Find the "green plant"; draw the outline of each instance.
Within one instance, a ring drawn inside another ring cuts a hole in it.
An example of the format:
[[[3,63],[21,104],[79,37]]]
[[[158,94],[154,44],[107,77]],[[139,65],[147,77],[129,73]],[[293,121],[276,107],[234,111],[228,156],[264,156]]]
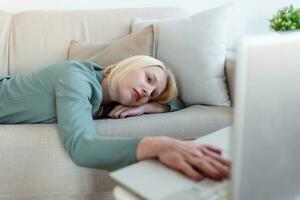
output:
[[[294,9],[293,5],[288,6],[290,7],[284,7],[283,9],[279,9],[277,12],[270,21],[270,27],[276,31],[288,31],[293,30],[300,29],[300,8],[296,9]]]

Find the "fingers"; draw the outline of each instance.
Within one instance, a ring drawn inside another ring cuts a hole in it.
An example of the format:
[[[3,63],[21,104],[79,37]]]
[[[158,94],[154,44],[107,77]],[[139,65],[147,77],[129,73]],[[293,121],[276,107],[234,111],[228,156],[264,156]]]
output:
[[[165,156],[162,156],[159,158],[161,162],[168,166],[181,172],[190,178],[196,181],[199,181],[203,179],[204,177],[201,173],[196,170],[188,163],[184,160],[184,158],[177,154],[171,153],[170,151],[170,154],[166,154]]]
[[[119,105],[117,106],[111,111],[110,112],[108,115],[109,117],[117,119],[115,118],[119,118],[121,113],[128,109],[129,108],[122,105]]]
[[[182,172],[192,179],[197,180],[201,180],[205,175],[216,180],[221,180],[224,178],[229,176],[230,172],[230,162],[227,160],[221,157],[216,148],[208,148],[211,146],[205,145],[196,145],[195,143],[184,141],[184,142],[175,140],[172,146],[168,146],[161,152],[158,155],[159,160],[169,166]]]
[[[230,173],[230,171],[229,167],[212,158],[207,156],[206,159],[207,161],[219,171],[220,174],[221,172],[222,177],[228,177]]]
[[[121,105],[119,105],[111,111],[108,115],[108,117],[115,118],[124,118],[130,116],[136,116],[141,115],[145,112],[145,108],[142,104],[142,106],[134,107],[129,107]]]
[[[120,114],[120,118],[126,118],[124,117],[135,116],[143,114],[136,109],[138,108],[134,108],[132,109],[128,109],[123,112]]]
[[[202,149],[202,150],[204,154],[214,159],[215,160],[216,160],[224,165],[228,166],[229,167],[231,166],[231,162],[228,160],[224,158],[219,154],[217,154],[205,148]]]
[[[220,148],[213,146],[209,144],[203,144],[200,146],[204,147],[203,146],[211,151],[212,151],[218,154],[221,154],[222,150]]]
[[[202,172],[208,176],[216,180],[220,180],[225,177],[224,176],[222,172],[220,172],[220,170],[210,163],[206,157],[206,156],[199,157],[189,156],[188,157],[188,162],[189,162],[197,169],[201,172]]]
[[[178,165],[178,170],[179,170],[185,174],[192,179],[196,181],[199,181],[203,179],[204,177],[201,173],[201,172],[196,171],[191,165],[186,162],[182,160]]]
[[[199,149],[199,146],[198,148],[203,154],[203,156],[194,156],[190,155],[187,157],[189,162],[196,168],[205,174],[214,179],[219,180],[223,178],[228,177],[230,173],[230,165],[231,165],[230,161],[223,158],[220,154],[220,149],[213,147],[210,145],[201,145]]]

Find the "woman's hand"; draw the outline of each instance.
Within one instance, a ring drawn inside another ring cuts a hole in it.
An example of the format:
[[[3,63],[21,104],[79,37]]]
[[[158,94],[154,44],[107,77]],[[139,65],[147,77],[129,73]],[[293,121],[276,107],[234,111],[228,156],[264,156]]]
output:
[[[146,110],[146,105],[144,105],[136,107],[130,107],[126,106],[119,104],[121,105],[119,105],[115,107],[109,112],[107,116],[111,118],[115,118],[115,119],[119,118],[123,118],[131,116],[135,116],[142,115]]]
[[[123,118],[131,116],[136,116],[141,115],[145,113],[160,113],[170,111],[170,110],[169,106],[155,102],[147,102],[149,103],[139,106],[135,107],[131,107],[122,105],[121,104],[113,108],[114,109],[110,111],[107,116],[113,118]]]
[[[198,144],[192,141],[184,141],[171,138],[167,137],[144,137],[141,141],[138,147],[137,154],[137,159],[141,160],[153,157],[157,157],[161,162],[169,167],[179,171],[183,173],[192,179],[197,180],[202,180],[206,176],[210,177],[216,180],[220,180],[229,176],[230,170],[230,161],[229,161],[221,157],[221,150],[215,147],[208,145]]]

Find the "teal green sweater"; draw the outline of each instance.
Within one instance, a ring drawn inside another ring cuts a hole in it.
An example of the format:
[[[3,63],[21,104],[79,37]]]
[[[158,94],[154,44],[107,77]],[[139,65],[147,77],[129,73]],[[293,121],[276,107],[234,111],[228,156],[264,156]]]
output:
[[[38,71],[22,75],[8,76],[0,76],[0,124],[35,123],[58,123],[59,132],[62,143],[73,161],[80,166],[103,169],[111,171],[136,162],[136,152],[138,143],[143,138],[120,138],[105,136],[96,133],[95,127],[93,121],[92,113],[96,112],[101,104],[102,100],[102,90],[101,83],[103,76],[104,68],[94,63],[85,61],[69,61],[52,65]],[[185,106],[177,99],[169,103],[172,112]]]

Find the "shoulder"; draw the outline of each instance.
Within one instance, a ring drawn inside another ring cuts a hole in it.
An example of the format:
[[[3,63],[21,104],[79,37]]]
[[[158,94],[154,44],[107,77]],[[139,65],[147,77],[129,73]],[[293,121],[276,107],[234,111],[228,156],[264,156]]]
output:
[[[101,65],[95,63],[91,61],[83,60],[75,60],[71,61],[66,61],[67,64],[72,68],[85,71],[89,71],[87,70],[93,71],[104,70],[104,67]]]
[[[65,63],[69,66],[65,73],[61,75],[60,76],[56,83],[56,89],[61,91],[59,92],[61,92],[70,94],[83,97],[88,97],[88,99],[92,98],[91,100],[95,99],[95,101],[98,101],[102,93],[102,88],[100,83],[98,79],[97,73],[95,72],[94,65],[92,62],[84,61],[69,61]],[[101,69],[103,68],[100,65]]]

